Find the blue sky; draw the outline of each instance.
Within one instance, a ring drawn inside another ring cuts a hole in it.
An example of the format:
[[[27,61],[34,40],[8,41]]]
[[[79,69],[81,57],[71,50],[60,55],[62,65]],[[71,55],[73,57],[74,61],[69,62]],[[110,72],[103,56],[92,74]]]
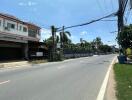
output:
[[[79,24],[87,22],[93,19],[97,19],[98,18],[109,14],[118,10],[118,0],[1,0],[0,12],[8,13],[16,16],[21,19],[25,21],[29,21],[34,23],[38,25],[43,28],[42,33],[42,39],[46,38],[51,35],[50,34],[49,30],[51,25],[55,25],[56,27],[60,27],[63,25],[67,26]],[[82,38],[88,41],[92,41],[94,38],[98,36],[102,38],[102,41],[106,44],[114,44],[116,43],[115,39],[117,34],[115,33],[111,33],[109,32],[116,31],[117,31],[117,22],[115,21],[111,22],[99,22],[82,27],[80,27],[67,30],[70,31],[72,35],[72,41],[76,43],[79,42],[80,38]],[[112,19],[117,19],[115,18],[109,18]]]

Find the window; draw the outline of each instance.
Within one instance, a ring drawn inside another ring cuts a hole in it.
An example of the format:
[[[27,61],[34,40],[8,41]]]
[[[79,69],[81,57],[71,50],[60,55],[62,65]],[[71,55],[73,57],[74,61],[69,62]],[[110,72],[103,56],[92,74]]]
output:
[[[23,27],[23,32],[27,32],[27,28],[25,27]]]
[[[36,33],[37,35],[36,31],[37,30],[29,29],[28,32],[30,37],[36,37]]]
[[[15,29],[15,24],[11,24],[11,28],[14,29]]]
[[[1,25],[1,19],[0,21],[0,27]]]
[[[19,26],[19,31],[23,30],[22,29],[22,26]]]
[[[7,27],[13,29],[15,29],[15,24],[7,23]]]

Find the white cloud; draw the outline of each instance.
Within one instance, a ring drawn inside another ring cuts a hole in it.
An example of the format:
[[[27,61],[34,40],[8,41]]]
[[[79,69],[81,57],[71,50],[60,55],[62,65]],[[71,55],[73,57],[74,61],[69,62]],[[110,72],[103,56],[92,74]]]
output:
[[[26,2],[19,2],[18,5],[21,6],[30,6],[28,7],[33,6],[37,5],[37,3],[36,2],[28,1]]]
[[[21,2],[19,2],[18,5],[21,6],[25,6],[25,3]]]
[[[27,4],[29,6],[34,6],[38,4],[36,2],[28,1]]]
[[[87,31],[84,31],[79,34],[82,36],[89,34],[87,32]]]

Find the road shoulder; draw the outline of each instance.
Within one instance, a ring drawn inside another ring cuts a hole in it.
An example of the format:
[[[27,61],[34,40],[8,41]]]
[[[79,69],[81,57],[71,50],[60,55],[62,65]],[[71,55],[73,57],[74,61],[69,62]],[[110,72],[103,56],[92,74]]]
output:
[[[107,87],[104,100],[117,100],[116,95],[116,89],[115,91],[116,86],[115,77],[113,67],[110,72],[110,74]]]
[[[111,71],[113,68],[113,67],[117,60],[117,56],[116,55],[109,66],[108,70],[106,74],[103,82],[98,95],[96,100],[107,100],[106,97],[107,99],[106,95],[107,97],[106,92],[108,88],[108,87],[110,80],[109,82]],[[114,99],[109,99],[112,100]],[[114,78],[113,77],[113,79],[114,79]],[[110,82],[110,84],[111,84],[111,83]],[[112,88],[111,87],[111,89],[112,89]]]

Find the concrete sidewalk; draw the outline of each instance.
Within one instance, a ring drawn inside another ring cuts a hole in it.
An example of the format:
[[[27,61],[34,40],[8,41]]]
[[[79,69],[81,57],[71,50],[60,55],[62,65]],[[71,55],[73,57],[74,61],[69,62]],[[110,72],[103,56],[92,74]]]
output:
[[[0,63],[0,69],[9,68],[23,67],[26,66],[24,67],[28,66],[31,66],[32,64],[27,61],[13,61],[15,62],[11,61],[13,62],[8,62]]]

